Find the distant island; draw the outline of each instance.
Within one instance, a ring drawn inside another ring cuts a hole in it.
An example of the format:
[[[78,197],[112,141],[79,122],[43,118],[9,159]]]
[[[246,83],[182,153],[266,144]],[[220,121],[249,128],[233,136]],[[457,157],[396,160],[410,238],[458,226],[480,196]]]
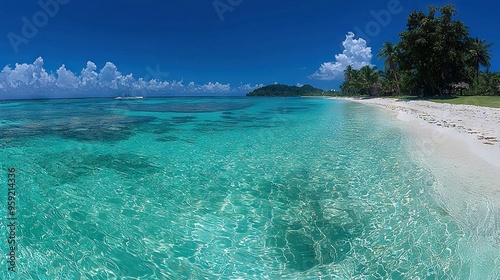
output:
[[[280,84],[274,84],[259,88],[247,94],[246,96],[272,97],[288,97],[311,96],[332,96],[334,92],[321,90],[310,85],[298,86],[291,86]]]

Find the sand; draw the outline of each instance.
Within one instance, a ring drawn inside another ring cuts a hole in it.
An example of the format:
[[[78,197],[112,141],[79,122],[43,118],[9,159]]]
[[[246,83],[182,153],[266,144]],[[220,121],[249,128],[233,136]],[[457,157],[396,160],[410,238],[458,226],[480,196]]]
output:
[[[444,104],[425,101],[413,101],[379,98],[374,99],[348,99],[353,101],[386,108],[388,113],[401,121],[410,132],[413,143],[411,153],[432,172],[436,183],[433,190],[437,199],[451,216],[456,218],[470,234],[477,235],[482,241],[486,237],[495,245],[500,245],[500,109],[463,105]]]

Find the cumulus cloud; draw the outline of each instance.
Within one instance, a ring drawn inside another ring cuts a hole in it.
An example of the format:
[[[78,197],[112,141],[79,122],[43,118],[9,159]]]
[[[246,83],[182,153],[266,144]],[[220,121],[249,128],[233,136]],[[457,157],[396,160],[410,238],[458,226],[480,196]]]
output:
[[[368,47],[366,42],[363,38],[355,39],[355,33],[350,32],[346,35],[346,39],[342,43],[344,48],[343,53],[335,55],[335,62],[324,62],[317,71],[309,77],[312,79],[325,80],[335,80],[343,78],[343,72],[348,65],[352,65],[354,69],[359,69],[364,66],[371,65],[372,53],[371,47]]]
[[[117,89],[118,87],[118,81],[122,78],[121,74],[113,63],[109,62],[107,62],[103,68],[101,70],[98,76],[99,82],[103,85],[104,85],[113,89]]]
[[[154,79],[148,80],[134,78],[133,74],[123,75],[113,63],[107,62],[100,70],[94,62],[89,61],[79,74],[69,71],[64,64],[53,73],[48,73],[43,66],[43,58],[39,57],[31,64],[17,64],[13,67],[5,66],[0,73],[0,98],[30,98],[35,96],[42,97],[74,97],[97,96],[101,93],[106,96],[120,95],[126,93],[145,95],[166,95],[170,94],[183,95],[210,94],[239,94],[248,92],[263,86],[247,84],[232,88],[230,84],[224,84],[217,82],[209,82],[201,85],[191,82],[185,84],[183,80],[179,81],[161,81]]]
[[[202,85],[200,89],[205,92],[218,92],[229,93],[231,90],[231,88],[229,84],[221,84],[217,82],[215,83],[209,82],[208,84]]]
[[[17,88],[25,85],[34,87],[38,87],[54,83],[55,81],[55,76],[49,75],[43,67],[43,59],[38,57],[33,64],[16,64],[12,70],[9,66],[4,67],[4,68],[0,74],[0,80],[2,83],[3,88]]]
[[[241,84],[237,89],[236,87],[235,91],[240,92],[250,92],[256,89],[261,88],[265,86],[264,84],[258,84],[254,85],[248,84]]]
[[[86,68],[85,68],[81,71],[82,85],[84,86],[89,85],[93,85],[97,84],[97,80],[98,76],[97,71],[96,73],[97,68],[96,64],[88,60],[87,64]]]
[[[65,68],[64,64],[56,71],[57,75],[56,85],[60,87],[64,87],[77,88],[80,83],[80,78],[75,76],[75,74]]]

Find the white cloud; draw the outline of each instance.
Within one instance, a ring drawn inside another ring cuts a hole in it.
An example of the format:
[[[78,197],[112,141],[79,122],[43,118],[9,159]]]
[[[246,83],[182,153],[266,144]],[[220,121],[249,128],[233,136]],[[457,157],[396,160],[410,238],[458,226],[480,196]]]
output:
[[[263,84],[258,84],[254,85],[248,84],[243,84],[236,88],[237,93],[238,92],[250,92],[254,90],[266,86]]]
[[[118,88],[117,84],[119,79],[121,78],[121,74],[117,69],[117,68],[113,63],[109,62],[107,62],[103,68],[101,70],[98,77],[99,82],[103,85],[107,87],[109,87],[113,89],[117,89]]]
[[[217,92],[228,93],[232,90],[231,89],[229,84],[221,84],[218,82],[214,83],[210,82],[206,84],[199,87],[199,91],[200,90],[203,92]]]
[[[183,80],[177,81],[167,81],[137,79],[131,74],[123,75],[113,63],[107,62],[100,70],[95,63],[88,61],[86,67],[82,69],[80,73],[76,74],[69,70],[63,65],[53,73],[49,73],[43,68],[44,61],[40,56],[31,64],[15,64],[15,67],[5,66],[0,73],[0,99],[7,98],[29,98],[34,96],[45,97],[51,97],[96,96],[96,92],[108,95],[117,95],[125,93],[136,93],[144,95],[150,94],[154,95],[183,94],[187,95],[196,94],[237,94],[246,93],[263,86],[247,84],[232,88],[230,84],[223,84],[219,82],[209,82],[205,84],[197,84],[190,81],[186,86]]]
[[[33,64],[16,64],[12,70],[9,65],[5,67],[0,74],[0,79],[3,83],[3,87],[17,88],[21,86],[26,85],[34,87],[42,87],[54,84],[55,80],[54,76],[47,73],[43,66],[43,60],[40,56]]]
[[[96,64],[88,60],[86,68],[82,69],[81,73],[82,83],[83,86],[88,85],[93,85],[97,84],[97,80],[98,76],[97,71],[96,73],[97,68]]]
[[[57,78],[56,85],[60,87],[64,87],[77,88],[80,83],[80,78],[75,76],[75,74],[65,68],[65,67],[64,63],[56,72],[57,74]]]
[[[309,77],[312,79],[325,80],[335,80],[343,78],[343,72],[348,65],[352,65],[354,69],[359,69],[364,66],[371,65],[371,60],[373,56],[371,51],[371,47],[367,47],[366,41],[362,38],[354,39],[355,33],[350,32],[346,35],[346,39],[342,43],[344,48],[343,53],[335,55],[335,62],[324,62],[317,71]]]

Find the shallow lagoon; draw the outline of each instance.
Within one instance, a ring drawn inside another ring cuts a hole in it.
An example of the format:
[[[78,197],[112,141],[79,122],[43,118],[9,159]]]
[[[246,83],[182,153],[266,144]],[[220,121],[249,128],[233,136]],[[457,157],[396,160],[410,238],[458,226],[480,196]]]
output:
[[[411,155],[412,141],[400,123],[394,122],[379,110],[360,104],[327,99],[278,98],[170,98],[135,100],[61,100],[2,103],[0,113],[0,163],[3,171],[12,166],[17,169],[17,275],[22,278],[41,279],[119,278],[142,279],[199,279],[204,278],[281,279],[497,279],[499,256],[492,253],[489,237],[471,234],[434,199],[434,176]],[[7,238],[0,240],[1,249],[8,255]],[[0,211],[2,217],[8,216],[5,206]],[[9,273],[6,268],[0,274],[4,279]],[[476,250],[485,246],[484,255]],[[8,188],[4,179],[2,189]]]

